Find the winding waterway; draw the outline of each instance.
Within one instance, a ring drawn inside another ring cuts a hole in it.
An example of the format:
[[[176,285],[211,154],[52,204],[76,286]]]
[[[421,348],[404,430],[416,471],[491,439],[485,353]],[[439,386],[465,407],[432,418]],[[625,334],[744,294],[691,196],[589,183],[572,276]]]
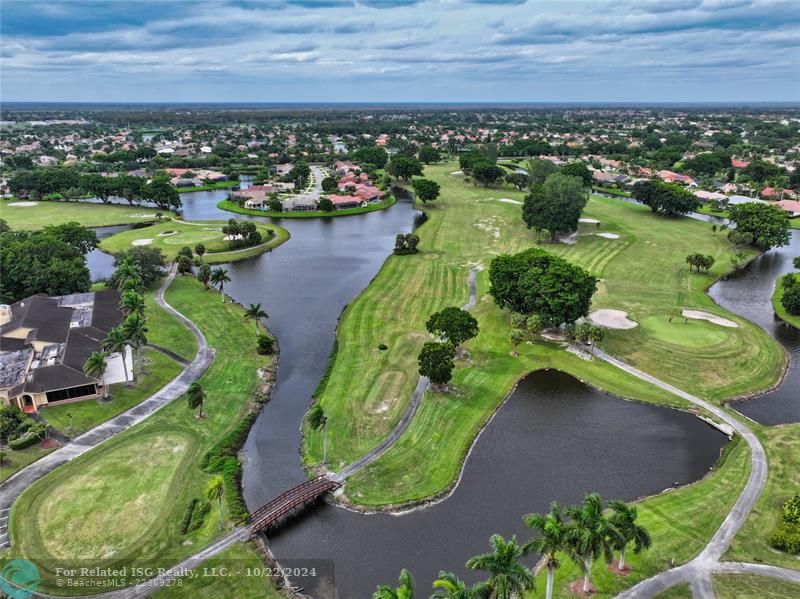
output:
[[[316,567],[318,576],[292,579],[314,597],[333,597],[333,583],[340,598],[369,597],[377,584],[395,581],[401,567],[411,568],[424,595],[439,569],[449,569],[468,579],[473,577],[463,566],[468,557],[487,550],[490,533],[528,537],[520,516],[528,512],[545,510],[553,499],[567,504],[579,501],[586,492],[598,491],[606,497],[630,500],[702,478],[715,461],[727,438],[691,415],[666,408],[623,401],[597,391],[558,371],[541,371],[526,377],[481,435],[467,461],[460,484],[444,502],[402,515],[377,514],[365,515],[324,504],[269,536],[272,551],[283,565]],[[416,212],[408,202],[400,202],[388,210],[344,218],[296,220],[284,219],[279,223],[290,231],[292,239],[277,251],[226,266],[232,279],[225,291],[243,304],[260,302],[270,315],[268,325],[280,340],[281,354],[277,383],[272,396],[252,430],[245,447],[243,487],[248,506],[253,508],[306,478],[300,466],[300,424],[332,348],[337,320],[344,306],[365,288],[392,249],[395,234],[411,230]],[[225,191],[183,194],[186,219],[228,219],[231,215],[215,208]]]

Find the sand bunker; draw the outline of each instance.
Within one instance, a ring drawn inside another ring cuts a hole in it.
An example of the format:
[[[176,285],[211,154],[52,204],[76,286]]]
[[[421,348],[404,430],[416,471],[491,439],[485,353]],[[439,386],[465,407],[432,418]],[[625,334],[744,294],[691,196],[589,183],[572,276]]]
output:
[[[138,239],[131,242],[131,245],[138,246],[148,245],[155,241],[151,238],[146,238],[148,239]]]
[[[32,201],[18,201],[16,202],[11,202],[6,204],[7,206],[20,207],[30,207],[38,205],[38,202]]]
[[[134,215],[134,216],[138,218],[156,218],[157,215],[154,213],[152,214],[138,213]]]
[[[613,233],[604,232],[600,233],[597,233],[594,235],[609,239],[616,239],[620,238],[620,235]]]
[[[733,321],[704,311],[692,310],[683,310],[682,315],[687,318],[698,319],[705,320],[724,327],[733,328],[739,328],[739,325]]]
[[[463,171],[460,170],[449,173],[452,175],[463,175]]]
[[[599,224],[600,222],[599,220],[590,218],[579,218],[579,222],[582,223]]]
[[[158,234],[159,237],[165,237],[175,235],[179,232],[176,231],[166,231]]]
[[[508,198],[501,198],[497,200],[500,202],[521,205],[523,204],[523,202],[516,200]]]
[[[628,318],[627,312],[614,309],[601,309],[593,312],[589,315],[589,320],[595,325],[613,329],[631,329],[637,327],[638,323]]]

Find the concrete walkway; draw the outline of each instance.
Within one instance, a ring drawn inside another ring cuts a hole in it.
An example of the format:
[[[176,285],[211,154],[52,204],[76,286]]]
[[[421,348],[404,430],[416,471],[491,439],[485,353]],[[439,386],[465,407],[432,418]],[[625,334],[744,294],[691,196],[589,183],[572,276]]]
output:
[[[174,278],[177,270],[173,267],[169,275],[163,282],[156,294],[156,302],[190,329],[197,339],[198,349],[194,358],[179,375],[153,395],[130,409],[86,432],[65,445],[19,471],[0,484],[0,549],[10,546],[8,535],[8,518],[11,507],[19,495],[30,485],[58,467],[65,464],[84,453],[134,426],[184,394],[191,383],[200,377],[212,363],[215,351],[209,347],[202,332],[188,319],[169,305],[164,298],[164,293]]]
[[[768,568],[771,577],[797,582],[800,573],[780,568],[766,567],[754,564],[733,564],[719,561],[747,518],[765,485],[768,472],[768,464],[763,446],[750,428],[721,408],[651,376],[600,350],[595,350],[596,356],[634,376],[682,398],[712,413],[738,433],[749,446],[751,453],[751,472],[745,487],[720,527],[698,555],[684,565],[668,570],[643,581],[618,595],[618,598],[633,599],[648,599],[677,584],[688,583],[695,598],[715,598],[712,583],[712,573],[726,571],[753,572],[759,568]]]

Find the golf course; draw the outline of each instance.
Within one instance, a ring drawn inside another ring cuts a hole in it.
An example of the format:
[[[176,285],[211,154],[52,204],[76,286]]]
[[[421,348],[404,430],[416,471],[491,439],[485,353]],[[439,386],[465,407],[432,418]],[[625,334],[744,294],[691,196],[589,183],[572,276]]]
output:
[[[222,221],[194,222],[175,220],[170,220],[142,228],[132,229],[118,233],[103,240],[100,245],[101,249],[109,253],[118,253],[137,246],[147,246],[160,248],[169,260],[174,259],[181,247],[188,247],[193,250],[199,243],[205,247],[204,262],[211,264],[229,262],[255,256],[275,248],[289,239],[289,233],[281,226],[258,223],[256,227],[262,238],[262,244],[238,249],[230,249],[230,238],[222,229],[228,222]]]
[[[509,335],[509,313],[499,309],[488,294],[487,268],[494,254],[517,252],[535,243],[520,216],[523,194],[506,188],[488,189],[465,182],[452,163],[426,167],[426,175],[442,185],[442,197],[425,209],[429,219],[418,230],[420,254],[390,257],[369,287],[345,309],[338,331],[338,346],[329,375],[317,393],[328,418],[328,468],[335,470],[373,449],[395,426],[407,407],[417,380],[417,356],[423,343],[431,338],[423,326],[430,314],[447,306],[461,306],[467,301],[467,277],[470,269],[478,269],[476,307],[471,311],[480,324],[480,334],[464,346],[467,355],[457,361],[450,393],[427,392],[411,425],[390,450],[347,482],[346,494],[353,503],[374,507],[418,501],[444,492],[457,476],[464,456],[478,431],[520,378],[536,368],[558,368],[616,396],[683,407],[683,402],[600,361],[587,361],[563,350],[558,343],[544,340],[520,345],[515,358]],[[653,214],[648,208],[614,199],[592,197],[582,216],[598,221],[582,223],[574,243],[546,244],[544,248],[584,267],[600,279],[592,308],[621,310],[638,325],[627,329],[607,329],[602,348],[656,377],[714,401],[769,388],[779,380],[785,362],[781,347],[759,328],[718,307],[704,291],[729,269],[733,247],[724,236],[713,233],[710,225],[687,218],[666,218]],[[716,257],[715,266],[706,274],[690,273],[684,259],[691,250]],[[308,466],[320,463],[322,432],[307,429],[304,453]],[[682,310],[694,310],[730,321],[728,327],[698,318],[684,318]]]
[[[4,219],[13,230],[38,230],[46,226],[71,222],[78,222],[87,227],[95,227],[142,223],[156,220],[157,208],[138,207],[85,202],[72,202],[19,200],[11,198],[0,200],[0,218]]]

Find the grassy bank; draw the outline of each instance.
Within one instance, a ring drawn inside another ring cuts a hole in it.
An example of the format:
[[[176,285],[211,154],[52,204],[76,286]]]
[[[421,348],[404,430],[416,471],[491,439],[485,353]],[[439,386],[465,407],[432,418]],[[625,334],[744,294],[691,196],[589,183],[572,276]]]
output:
[[[800,570],[800,558],[772,548],[768,541],[780,522],[783,504],[800,490],[800,468],[798,468],[798,456],[800,456],[800,424],[793,424],[774,427],[758,427],[757,432],[767,453],[769,468],[767,484],[744,525],[735,538],[724,558],[725,560],[764,563]]]
[[[796,599],[800,594],[800,585],[778,580],[764,576],[760,576],[749,574],[718,574],[713,576],[713,586],[717,599]]]
[[[241,599],[279,599],[287,596],[279,592],[269,577],[257,574],[265,569],[265,565],[256,551],[248,544],[236,544],[216,556],[204,562],[195,570],[196,577],[189,576],[177,579],[173,585],[158,591],[151,596],[155,599],[216,599],[222,597],[235,597]],[[224,568],[229,574],[203,575],[209,572],[221,572]]]
[[[13,230],[38,230],[48,225],[61,224],[74,221],[88,227],[96,227],[140,223],[155,220],[156,208],[137,207],[83,202],[62,202],[9,199],[0,201],[0,218],[5,219]],[[36,202],[33,206],[24,205],[28,201]],[[15,206],[20,201],[22,205]]]
[[[276,218],[305,218],[336,217],[367,213],[385,209],[395,204],[397,200],[394,196],[390,196],[389,199],[383,202],[372,204],[362,207],[335,210],[331,212],[319,211],[279,212],[266,210],[250,209],[241,207],[235,202],[228,200],[223,200],[216,205],[219,209],[240,214]]]
[[[456,169],[453,163],[426,167],[426,175],[440,182],[443,196],[427,209],[429,220],[419,229],[421,253],[413,256],[391,256],[371,284],[345,311],[338,332],[338,352],[321,400],[328,415],[328,458],[333,470],[372,449],[392,430],[408,405],[417,377],[417,355],[427,336],[424,324],[430,313],[449,305],[463,305],[467,300],[467,273],[479,264],[477,317],[482,332],[466,346],[470,367],[461,362],[453,375],[457,395],[427,393],[411,426],[390,451],[349,481],[345,492],[359,504],[377,505],[421,499],[446,489],[457,475],[461,461],[478,430],[521,376],[537,368],[556,367],[617,395],[654,402],[679,404],[677,400],[598,361],[585,362],[545,340],[521,347],[519,359],[512,356],[507,313],[497,308],[488,294],[487,265],[496,253],[519,251],[533,245],[532,234],[523,226],[520,205],[501,200],[522,201],[523,194],[508,188],[492,189],[476,187],[449,173]],[[705,293],[705,289],[729,268],[733,248],[723,235],[713,235],[710,225],[690,219],[668,219],[653,214],[648,208],[618,200],[594,197],[583,214],[601,221],[601,227],[583,223],[575,245],[553,244],[545,248],[582,265],[601,278],[593,307],[627,310],[641,326],[627,331],[608,331],[604,348],[646,371],[677,386],[719,401],[728,396],[769,387],[781,376],[783,350],[759,328],[719,308]],[[685,308],[703,309],[736,321],[740,328],[725,328],[702,321],[668,323]],[[692,250],[716,256],[718,262],[708,275],[690,274],[683,258]],[[306,430],[305,458],[313,465],[321,460],[321,433]],[[597,237],[596,232],[613,233],[619,238]]]
[[[188,245],[193,251],[198,242],[206,246],[206,253],[203,257],[203,261],[210,264],[229,262],[251,257],[271,250],[288,240],[290,233],[278,225],[257,223],[257,227],[265,242],[259,245],[240,249],[228,250],[229,242],[224,239],[225,235],[222,231],[225,221],[213,221],[201,222],[172,220],[143,228],[124,231],[102,240],[99,248],[109,253],[118,253],[137,245],[145,245],[161,248],[169,260],[173,260],[181,248]]]
[[[47,449],[43,448],[39,445],[35,445],[21,450],[7,451],[7,455],[0,467],[0,482],[8,478],[16,472],[48,454],[52,449]]]
[[[795,315],[789,314],[783,306],[782,301],[784,290],[781,277],[776,282],[774,291],[772,297],[772,304],[776,314],[785,322],[799,329],[800,329],[800,315]],[[795,274],[795,277],[800,277],[800,275]]]
[[[186,188],[176,188],[181,193],[189,193],[203,191],[209,191],[228,188],[238,186],[241,182],[238,180],[231,180],[216,183],[203,185],[198,187]]]
[[[195,279],[178,277],[166,293],[167,301],[199,326],[216,352],[213,364],[199,381],[207,394],[204,419],[196,418],[197,410],[189,410],[184,399],[178,399],[143,422],[39,480],[22,494],[11,512],[10,529],[13,545],[9,556],[33,558],[43,576],[42,591],[78,595],[85,590],[54,587],[54,568],[84,559],[106,567],[141,565],[153,567],[170,566],[220,536],[215,505],[198,529],[183,535],[181,528],[187,506],[191,499],[203,499],[206,484],[213,474],[201,468],[205,455],[236,428],[253,408],[253,397],[259,383],[257,369],[270,365],[271,358],[257,355],[252,326],[243,320],[243,308],[233,303],[221,303],[217,292],[205,291]],[[232,527],[231,500],[239,495],[236,489],[226,489],[223,504],[224,529]]]

